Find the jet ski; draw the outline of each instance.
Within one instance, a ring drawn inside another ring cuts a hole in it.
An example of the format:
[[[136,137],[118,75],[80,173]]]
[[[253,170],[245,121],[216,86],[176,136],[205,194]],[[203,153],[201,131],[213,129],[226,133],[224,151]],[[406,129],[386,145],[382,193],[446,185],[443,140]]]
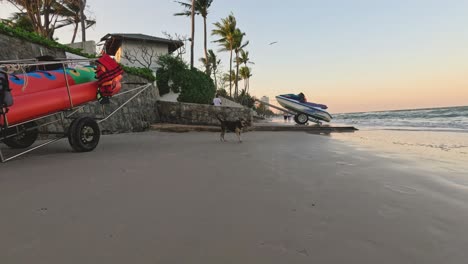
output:
[[[279,104],[286,109],[297,113],[294,118],[295,122],[301,124],[305,124],[310,120],[316,122],[322,121],[329,122],[331,121],[332,117],[326,110],[328,108],[326,105],[309,102],[308,103],[305,97],[301,92],[299,95],[293,94],[285,94],[276,96],[276,99]]]

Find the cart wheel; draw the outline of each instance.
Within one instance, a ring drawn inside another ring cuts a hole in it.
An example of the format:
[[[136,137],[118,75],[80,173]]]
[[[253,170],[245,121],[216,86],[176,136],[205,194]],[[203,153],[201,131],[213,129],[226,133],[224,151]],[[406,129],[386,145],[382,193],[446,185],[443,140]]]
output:
[[[37,140],[39,132],[37,128],[37,124],[33,121],[20,126],[8,129],[7,132],[8,135],[17,134],[13,137],[10,137],[3,140],[3,141],[8,147],[16,149],[26,148],[30,146]],[[32,130],[25,130],[30,129]]]
[[[99,126],[96,121],[92,118],[88,117],[81,117],[74,120],[71,124],[69,128],[68,135],[68,139],[71,146],[75,151],[80,152],[88,152],[94,150],[97,146],[99,142],[100,136],[100,130]]]
[[[297,114],[295,117],[296,124],[297,123],[303,125],[307,123],[308,121],[308,116],[304,114]]]

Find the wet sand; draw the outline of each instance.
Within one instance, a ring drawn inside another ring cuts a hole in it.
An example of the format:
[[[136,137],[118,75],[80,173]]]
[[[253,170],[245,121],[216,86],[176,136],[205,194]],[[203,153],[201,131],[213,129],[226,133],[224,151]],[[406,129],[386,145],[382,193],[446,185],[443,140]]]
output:
[[[375,155],[371,152],[357,149],[331,137],[297,132],[252,132],[244,135],[244,144],[235,143],[233,134],[226,135],[231,142],[219,143],[217,133],[195,133],[175,134],[152,132],[146,133],[105,136],[96,151],[89,153],[71,153],[65,141],[15,161],[0,165],[0,263],[309,263],[466,263],[468,238],[468,187],[463,183],[468,176],[462,173],[438,170],[428,171],[422,166],[394,157],[388,158]]]
[[[395,130],[373,129],[365,128],[353,133],[332,134],[333,138],[349,143],[353,146],[360,149],[370,150],[385,157],[402,158],[417,163],[419,167],[424,167],[431,170],[440,170],[443,172],[468,172],[468,133],[461,131],[457,132],[453,131]]]

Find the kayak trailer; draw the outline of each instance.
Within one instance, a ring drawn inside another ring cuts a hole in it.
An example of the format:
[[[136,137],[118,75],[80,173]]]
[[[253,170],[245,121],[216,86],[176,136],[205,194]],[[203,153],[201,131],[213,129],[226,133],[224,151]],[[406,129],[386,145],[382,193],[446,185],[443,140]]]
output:
[[[65,67],[70,64],[83,63],[90,63],[98,59],[85,59],[83,60],[64,60],[49,62],[44,61],[38,62],[34,60],[10,61],[0,61],[0,69],[7,69],[13,65],[18,69],[23,69],[33,66],[61,65],[60,71],[53,72],[56,76],[58,72],[64,76],[66,83],[65,87],[67,96],[61,96],[68,99],[67,107],[51,112],[30,118],[26,120],[12,124],[8,122],[8,108],[5,104],[5,92],[2,96],[2,86],[5,91],[5,78],[0,80],[0,141],[10,148],[21,150],[12,155],[7,156],[2,150],[2,146],[0,143],[0,162],[6,162],[17,158],[30,152],[66,138],[75,152],[88,152],[94,150],[97,146],[99,142],[101,134],[99,124],[107,120],[139,95],[151,87],[151,83],[131,83],[139,86],[111,96],[111,98],[125,95],[130,97],[113,110],[107,109],[105,104],[101,105],[101,112],[99,115],[79,112],[88,104],[97,102],[95,95],[93,100],[89,100],[85,102],[74,102],[75,97],[78,101],[79,96],[73,96],[74,89],[67,73],[74,70]],[[62,131],[51,131],[47,130],[47,125],[59,123]],[[35,146],[33,146],[40,134],[48,135],[46,140]],[[40,73],[47,77],[47,72],[38,71],[32,74],[39,76]],[[17,109],[9,109],[12,112]],[[48,77],[53,78],[51,73]],[[23,76],[26,76],[25,70]],[[8,76],[6,80],[8,85]]]

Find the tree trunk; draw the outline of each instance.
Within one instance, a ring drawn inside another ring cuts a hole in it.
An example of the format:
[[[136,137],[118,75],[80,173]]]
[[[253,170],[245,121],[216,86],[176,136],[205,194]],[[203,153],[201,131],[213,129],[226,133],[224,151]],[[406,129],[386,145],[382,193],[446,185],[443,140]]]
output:
[[[239,51],[236,51],[236,68],[235,85],[235,94],[237,98],[238,96],[238,82],[239,68],[238,57]]]
[[[50,35],[50,5],[49,3],[45,3],[44,8],[44,32],[42,33],[46,34],[43,36],[50,39],[53,39],[53,36]]]
[[[218,90],[217,81],[216,73],[216,69],[213,69],[214,76],[215,86],[216,90]]]
[[[208,73],[208,70],[211,64],[208,59],[207,42],[207,25],[206,16],[203,17],[204,23],[204,52],[205,58],[207,62],[206,70]]]
[[[191,39],[191,69],[193,69],[194,65],[194,47],[195,29],[195,0],[192,0],[191,18]]]
[[[230,63],[229,78],[229,83],[230,87],[229,89],[230,97],[232,97],[232,52],[233,52],[231,47],[230,54]]]
[[[74,30],[72,38],[71,43],[74,43],[77,33],[79,25],[78,22],[75,22]]]
[[[86,21],[86,17],[84,13],[84,12],[86,5],[86,0],[80,0],[80,18],[81,22],[82,38],[82,47],[83,51],[85,49],[86,33],[86,27],[85,23]]]
[[[42,36],[44,36],[44,34],[42,28],[41,15],[39,10],[37,9],[33,9],[32,4],[33,3],[29,3],[26,7],[26,12],[30,19],[33,24],[34,29],[36,33]]]

